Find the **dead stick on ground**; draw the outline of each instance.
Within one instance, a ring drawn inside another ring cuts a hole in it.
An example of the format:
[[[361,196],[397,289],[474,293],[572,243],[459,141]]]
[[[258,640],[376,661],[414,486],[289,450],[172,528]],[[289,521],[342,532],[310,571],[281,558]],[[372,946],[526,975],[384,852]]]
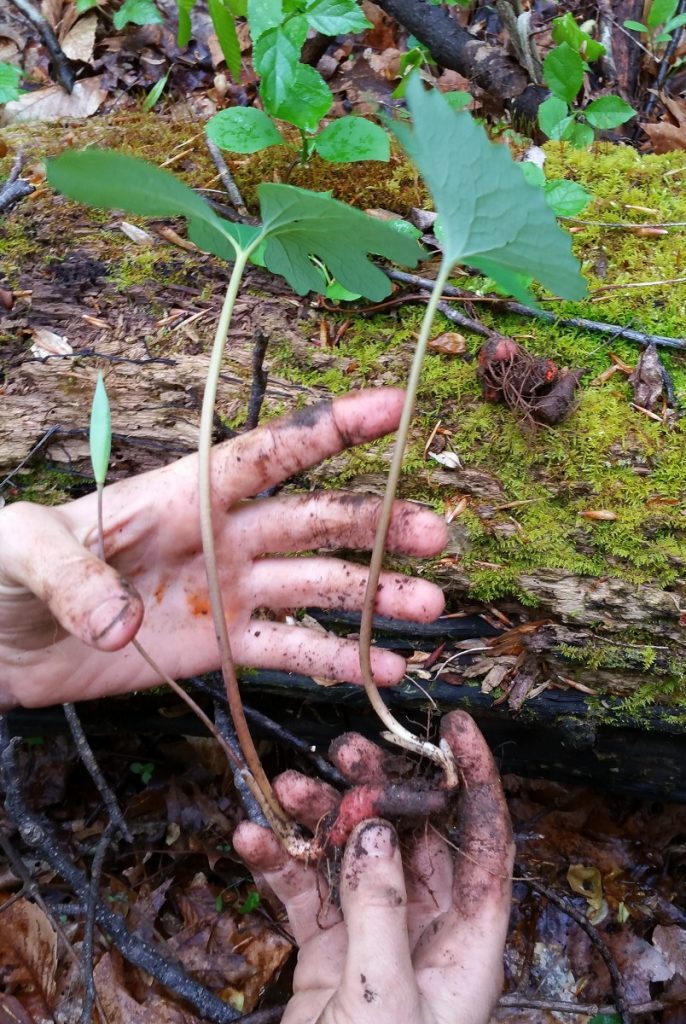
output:
[[[52,28],[39,10],[28,0],[11,0],[12,4],[35,26],[51,56],[52,60],[55,80],[64,88],[67,93],[71,94],[75,83],[75,73],[71,63],[61,48]]]
[[[538,883],[526,877],[520,879],[535,892],[542,896],[577,923],[582,930],[586,933],[605,963],[610,976],[616,1009],[623,1024],[631,1024],[631,1015],[628,1005],[624,982],[618,968],[611,951],[597,930],[588,920],[583,913],[579,911],[567,900],[549,888]]]
[[[543,310],[536,310],[515,301],[502,300],[493,304],[504,311],[555,324],[560,327],[574,327],[610,336],[612,339],[621,338],[644,345],[654,344],[686,352],[686,341],[665,336],[651,334],[618,325],[601,322],[579,317],[563,318]],[[393,280],[427,291],[432,290],[435,281],[390,268],[383,268],[386,275]],[[477,298],[465,290],[447,284],[443,291],[445,295],[464,299]]]
[[[19,175],[23,161],[23,155],[20,151],[15,159],[7,179],[0,187],[0,213],[8,210],[21,199],[29,195],[35,190],[34,186],[24,179],[19,179]]]
[[[71,734],[80,757],[99,793],[112,823],[129,843],[133,843],[133,838],[115,798],[114,794],[108,784],[99,766],[84,732],[73,704],[64,704],[63,709]]]
[[[216,167],[231,202],[236,210],[243,219],[247,219],[247,209],[244,200],[222,155],[218,147],[211,139],[207,138],[206,142],[208,150]]]

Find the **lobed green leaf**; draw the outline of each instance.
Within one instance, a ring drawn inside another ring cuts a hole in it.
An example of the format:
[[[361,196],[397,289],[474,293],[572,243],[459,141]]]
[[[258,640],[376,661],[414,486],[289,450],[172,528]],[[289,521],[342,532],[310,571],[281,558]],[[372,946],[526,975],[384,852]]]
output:
[[[414,126],[395,124],[394,130],[404,148],[420,171],[432,194],[436,211],[441,219],[444,241],[444,257],[452,263],[470,263],[510,288],[514,275],[532,276],[555,293],[570,298],[581,298],[587,291],[577,262],[572,254],[570,238],[558,225],[540,189],[530,186],[506,147],[490,142],[484,129],[465,112],[453,113],[439,92],[426,92],[419,78],[415,77],[408,88],[408,102]],[[521,288],[516,294],[524,298]]]
[[[415,266],[423,252],[417,241],[398,232],[394,228],[324,194],[310,192],[293,186],[265,183],[258,186],[264,230],[268,235],[264,251],[264,261],[269,270],[284,277],[298,294],[305,294],[310,291],[325,292],[327,283],[324,273],[309,257],[314,256],[326,266],[330,275],[346,289],[378,302],[390,293],[391,285],[385,274],[369,260],[368,254],[375,254],[406,265]]]

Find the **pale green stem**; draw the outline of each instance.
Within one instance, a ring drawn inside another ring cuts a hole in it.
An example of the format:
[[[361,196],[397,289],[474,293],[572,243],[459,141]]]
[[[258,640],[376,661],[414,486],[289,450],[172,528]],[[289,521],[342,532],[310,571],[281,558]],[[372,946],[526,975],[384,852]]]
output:
[[[241,750],[263,797],[259,802],[270,823],[283,838],[291,836],[293,832],[292,824],[283,811],[275,797],[252,740],[243,709],[230,643],[217,565],[212,516],[212,486],[211,467],[213,422],[218,383],[231,317],[245,267],[258,242],[253,242],[251,246],[237,255],[217,327],[209,364],[201,414],[199,445],[199,497],[201,536],[208,583],[208,588],[223,677],[231,716]]]
[[[445,260],[441,266],[424,315],[408,379],[406,394],[385,489],[382,507],[371,557],[369,574],[361,618],[359,644],[360,665],[366,694],[377,715],[388,729],[385,738],[405,748],[429,757],[444,769],[448,785],[457,785],[456,767],[450,751],[442,743],[440,748],[416,737],[396,720],[382,699],[373,680],[371,661],[372,620],[388,531],[410,426],[413,417],[423,361],[437,306],[453,265]]]

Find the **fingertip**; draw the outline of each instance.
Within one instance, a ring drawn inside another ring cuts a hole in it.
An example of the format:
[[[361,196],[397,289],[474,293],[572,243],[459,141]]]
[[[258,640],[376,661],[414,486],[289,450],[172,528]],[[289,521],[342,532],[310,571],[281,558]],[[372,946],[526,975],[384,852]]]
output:
[[[233,834],[233,843],[234,849],[251,871],[260,872],[266,872],[280,869],[287,862],[287,857],[281,845],[271,830],[249,821],[239,823]]]
[[[279,803],[290,816],[314,831],[319,821],[335,809],[340,801],[340,796],[334,788],[325,782],[310,778],[294,770],[290,770],[283,773],[274,780],[273,787]]]
[[[458,709],[450,712],[443,717],[440,727],[441,737],[447,741],[457,758],[468,785],[494,781],[499,781],[499,775],[488,744],[471,716],[464,710]]]
[[[405,676],[407,668],[405,659],[393,652],[378,648],[371,648],[371,662],[374,681],[378,687],[385,687],[397,685]],[[361,682],[361,673],[358,666],[356,680]]]
[[[332,413],[337,429],[347,446],[372,440],[396,429],[399,422],[406,393],[401,389],[384,387],[351,392],[335,399],[332,405]]]
[[[110,652],[121,649],[134,638],[143,621],[144,613],[143,601],[133,585],[121,577],[116,577],[116,588],[91,610],[87,621],[86,634],[83,638],[88,644],[100,650]]]
[[[351,834],[346,845],[341,874],[341,904],[347,919],[353,910],[371,914],[383,907],[395,911],[406,904],[406,892],[403,868],[397,833],[390,823],[382,819],[375,818],[366,820],[357,825]]]

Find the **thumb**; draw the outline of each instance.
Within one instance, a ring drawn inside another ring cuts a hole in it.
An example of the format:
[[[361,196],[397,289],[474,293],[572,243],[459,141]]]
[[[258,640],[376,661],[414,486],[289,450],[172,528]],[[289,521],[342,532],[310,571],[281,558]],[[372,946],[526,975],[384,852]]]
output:
[[[411,958],[407,926],[405,879],[397,835],[389,823],[378,819],[364,821],[354,830],[347,844],[341,875],[340,891],[342,908],[348,933],[348,947],[341,986],[336,997],[352,1019],[358,1021],[392,1022],[421,1019],[419,1000]]]
[[[0,515],[0,587],[4,603],[10,610],[15,589],[17,599],[21,598],[21,591],[24,587],[41,600],[64,629],[88,645],[104,651],[119,650],[134,637],[143,619],[143,602],[135,588],[112,568],[91,553],[77,540],[58,510],[21,502],[3,509]],[[17,600],[19,621],[2,623],[19,635],[31,631],[32,624],[26,622],[26,602]]]

